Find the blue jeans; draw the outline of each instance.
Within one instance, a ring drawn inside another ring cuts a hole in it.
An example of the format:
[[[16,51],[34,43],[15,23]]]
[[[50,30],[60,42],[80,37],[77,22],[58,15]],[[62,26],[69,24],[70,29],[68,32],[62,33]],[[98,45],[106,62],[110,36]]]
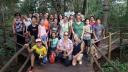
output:
[[[46,42],[47,40],[47,36],[45,35],[44,34],[41,38],[43,42]]]

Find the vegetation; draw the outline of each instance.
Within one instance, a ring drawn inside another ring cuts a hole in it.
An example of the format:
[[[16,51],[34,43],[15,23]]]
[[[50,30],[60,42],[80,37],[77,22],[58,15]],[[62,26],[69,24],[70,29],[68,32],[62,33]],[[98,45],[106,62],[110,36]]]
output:
[[[121,63],[118,59],[114,61],[112,61],[112,64],[119,69],[119,72],[128,72],[128,63]],[[106,63],[102,66],[104,71],[105,72],[114,72],[114,70],[111,65],[110,65],[107,63]]]
[[[62,13],[62,14],[66,11],[82,12],[85,16],[85,18],[86,18],[93,15],[93,16],[104,19],[103,20],[103,24],[107,27],[105,28],[111,28],[117,30],[115,31],[119,30],[119,28],[115,29],[115,27],[124,27],[128,28],[128,0],[0,0],[0,56],[12,56],[15,52],[15,46],[13,42],[12,43],[13,37],[12,32],[7,30],[11,30],[11,27],[14,13],[17,12],[19,12],[23,14],[33,13],[36,12],[41,13],[48,12],[52,14],[57,13]],[[121,60],[114,60],[116,61],[112,61],[114,65],[118,67],[119,68],[121,72],[128,72],[127,70],[128,68],[128,63],[123,63],[119,61]],[[113,72],[113,70],[111,66],[109,64],[105,63],[103,66],[105,72]],[[122,50],[122,56],[127,57],[125,54],[127,53],[126,50]],[[123,54],[124,52],[124,55]]]

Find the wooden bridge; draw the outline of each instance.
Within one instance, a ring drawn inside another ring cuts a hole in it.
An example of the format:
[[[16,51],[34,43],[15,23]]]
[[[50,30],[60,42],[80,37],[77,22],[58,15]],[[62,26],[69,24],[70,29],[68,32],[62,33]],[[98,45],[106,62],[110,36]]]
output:
[[[124,34],[128,36],[128,34],[127,33],[123,33],[120,31],[116,32],[112,32],[114,33],[109,32],[107,35],[107,36],[100,40],[101,43],[99,47],[96,47],[95,42],[92,43],[91,48],[89,55],[90,59],[90,62],[88,62],[86,58],[83,58],[83,63],[82,65],[72,66],[66,67],[61,64],[57,63],[53,64],[49,64],[49,63],[45,65],[41,65],[41,66],[36,65],[34,69],[34,72],[95,72],[93,68],[93,64],[96,63],[97,67],[98,67],[100,72],[104,72],[99,63],[97,60],[102,57],[114,68],[116,72],[119,72],[118,68],[112,65],[111,60],[110,62],[111,58],[111,51],[112,51],[118,47],[120,47],[120,45],[126,43],[124,44],[128,44],[128,38],[124,38],[124,36],[123,38]],[[19,69],[17,72],[23,72],[23,70],[26,66],[29,61],[30,57],[29,55],[23,54],[22,50],[23,51],[25,50],[25,46],[21,46],[23,47],[17,52],[16,53],[4,66],[0,69],[0,72],[5,72],[8,67],[10,67],[10,65],[17,57],[17,56],[21,54],[26,55],[26,59],[23,64]],[[95,57],[93,53],[94,49],[98,55],[98,58]],[[107,55],[109,56],[106,56]]]

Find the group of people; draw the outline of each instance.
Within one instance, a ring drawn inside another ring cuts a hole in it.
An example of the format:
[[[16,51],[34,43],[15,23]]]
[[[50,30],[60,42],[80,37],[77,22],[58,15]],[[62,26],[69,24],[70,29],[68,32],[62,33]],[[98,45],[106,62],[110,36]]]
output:
[[[68,66],[72,64],[74,66],[76,66],[77,63],[81,65],[82,63],[82,59],[84,55],[84,53],[88,52],[89,47],[90,49],[91,41],[93,40],[97,41],[96,45],[99,46],[99,40],[103,38],[105,34],[104,33],[104,27],[102,23],[101,24],[101,19],[95,19],[94,15],[90,17],[85,19],[80,12],[74,15],[66,16],[59,14],[60,15],[54,14],[44,13],[37,13],[26,15],[22,15],[21,17],[20,13],[16,13],[14,18],[12,27],[13,29],[13,33],[16,37],[17,44],[17,50],[18,50],[22,47],[18,44],[24,44],[31,55],[31,69],[33,69],[34,65],[35,62],[42,63],[46,64],[46,62],[52,62],[50,63],[58,62],[63,64],[66,66]],[[32,47],[28,43],[31,37],[34,37],[35,43]],[[55,58],[52,58],[53,57]]]

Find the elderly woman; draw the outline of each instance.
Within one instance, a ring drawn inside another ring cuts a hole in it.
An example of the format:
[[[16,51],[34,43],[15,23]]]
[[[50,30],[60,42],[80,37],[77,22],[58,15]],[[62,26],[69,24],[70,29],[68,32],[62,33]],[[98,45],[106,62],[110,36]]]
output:
[[[69,66],[71,62],[72,58],[73,44],[71,40],[69,39],[68,32],[64,32],[64,36],[63,34],[64,38],[59,40],[59,42],[57,46],[57,51],[58,55],[57,55],[59,62],[60,60],[63,64],[64,63],[65,66]]]

